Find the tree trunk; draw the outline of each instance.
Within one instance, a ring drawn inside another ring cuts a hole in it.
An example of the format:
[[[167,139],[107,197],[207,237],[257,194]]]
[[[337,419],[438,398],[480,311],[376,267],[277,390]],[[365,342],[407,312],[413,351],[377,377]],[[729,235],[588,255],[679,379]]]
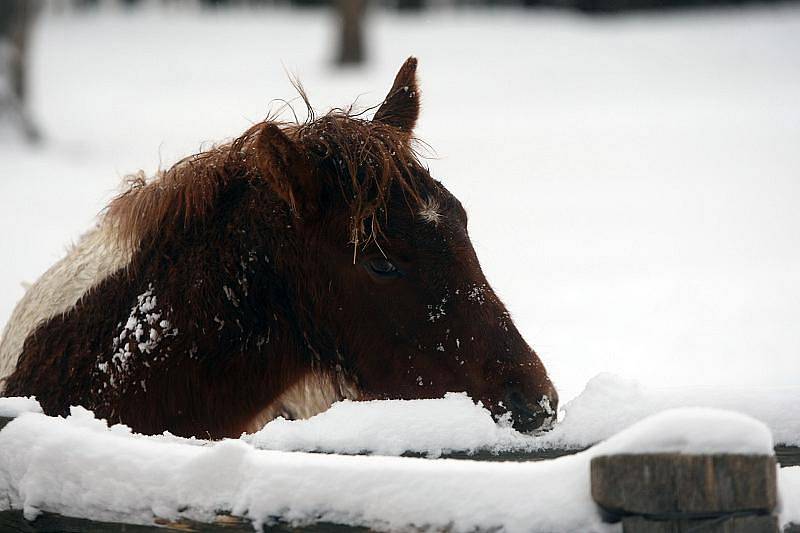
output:
[[[425,6],[424,0],[397,0],[397,8],[402,11],[418,11],[422,10]]]
[[[363,22],[366,9],[366,0],[336,0],[336,5],[340,26],[340,40],[337,61],[338,65],[354,65],[363,63],[365,59],[363,28]]]
[[[12,128],[23,134],[30,141],[39,140],[39,133],[29,117],[26,107],[28,92],[26,73],[27,73],[27,47],[31,27],[41,5],[39,0],[1,0],[0,5],[0,122],[10,124]]]

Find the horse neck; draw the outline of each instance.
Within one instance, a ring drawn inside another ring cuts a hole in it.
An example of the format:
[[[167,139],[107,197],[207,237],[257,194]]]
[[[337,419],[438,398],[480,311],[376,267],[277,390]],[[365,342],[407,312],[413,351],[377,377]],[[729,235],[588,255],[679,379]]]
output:
[[[171,235],[167,232],[150,247],[136,254],[130,270],[135,285],[146,286],[152,281],[161,300],[172,309],[186,309],[174,314],[173,325],[181,334],[174,340],[174,350],[185,355],[163,377],[163,387],[170,388],[176,404],[171,411],[184,411],[184,404],[199,412],[178,418],[171,424],[176,432],[189,434],[194,430],[173,425],[193,418],[213,421],[208,430],[212,436],[235,436],[257,414],[314,368],[316,364],[308,330],[300,324],[310,323],[300,312],[295,291],[300,275],[297,266],[303,255],[292,232],[293,221],[285,206],[263,188],[251,185],[228,192],[206,222],[200,222],[188,231]]]

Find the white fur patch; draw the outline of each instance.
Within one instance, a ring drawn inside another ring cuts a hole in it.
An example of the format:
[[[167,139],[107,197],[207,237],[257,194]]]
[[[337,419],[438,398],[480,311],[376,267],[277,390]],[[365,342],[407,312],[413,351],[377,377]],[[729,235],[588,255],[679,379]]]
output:
[[[440,211],[440,204],[434,199],[428,198],[419,211],[418,214],[423,220],[434,225],[438,225],[443,216]]]
[[[4,381],[14,370],[26,339],[40,324],[53,317],[67,312],[91,289],[108,277],[124,267],[130,262],[131,252],[120,246],[110,228],[102,224],[85,233],[63,258],[42,275],[27,291],[15,308],[0,338],[0,394],[4,388]]]
[[[277,399],[264,409],[253,419],[247,432],[253,433],[259,430],[268,422],[280,416],[290,419],[307,419],[328,409],[334,402],[346,399],[355,400],[359,399],[360,394],[356,386],[351,382],[340,376],[334,377],[326,373],[310,373],[294,385],[282,393]]]

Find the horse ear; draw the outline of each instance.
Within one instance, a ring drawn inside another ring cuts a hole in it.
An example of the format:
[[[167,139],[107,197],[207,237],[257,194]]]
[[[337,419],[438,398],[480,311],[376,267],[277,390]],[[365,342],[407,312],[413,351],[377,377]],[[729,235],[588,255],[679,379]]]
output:
[[[420,95],[416,78],[417,58],[409,57],[400,69],[395,79],[392,87],[385,99],[374,116],[373,120],[393,126],[409,134],[412,132],[418,118],[420,103]]]
[[[314,171],[314,166],[306,154],[276,124],[267,123],[258,135],[255,145],[256,157],[256,163],[263,176],[270,184],[274,190],[291,208],[296,215],[301,216],[312,214],[317,211],[320,194],[320,185]]]

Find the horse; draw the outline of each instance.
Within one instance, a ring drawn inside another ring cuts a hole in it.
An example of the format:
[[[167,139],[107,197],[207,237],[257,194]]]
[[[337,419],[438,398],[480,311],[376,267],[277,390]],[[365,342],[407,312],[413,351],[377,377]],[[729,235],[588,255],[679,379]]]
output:
[[[532,431],[552,422],[559,398],[540,359],[520,335],[508,312],[484,276],[467,232],[467,214],[459,201],[423,166],[414,129],[421,105],[414,57],[403,64],[390,90],[370,120],[348,107],[317,116],[298,85],[309,112],[305,121],[284,122],[269,118],[251,127],[238,138],[188,157],[148,180],[142,172],[129,178],[128,189],[113,199],[88,232],[28,290],[14,310],[0,343],[0,372],[5,396],[36,396],[47,415],[67,415],[70,406],[81,405],[112,423],[123,423],[138,433],[225,438],[256,430],[279,415],[289,419],[308,418],[340,400],[438,398],[450,391],[465,392],[520,431]]]

